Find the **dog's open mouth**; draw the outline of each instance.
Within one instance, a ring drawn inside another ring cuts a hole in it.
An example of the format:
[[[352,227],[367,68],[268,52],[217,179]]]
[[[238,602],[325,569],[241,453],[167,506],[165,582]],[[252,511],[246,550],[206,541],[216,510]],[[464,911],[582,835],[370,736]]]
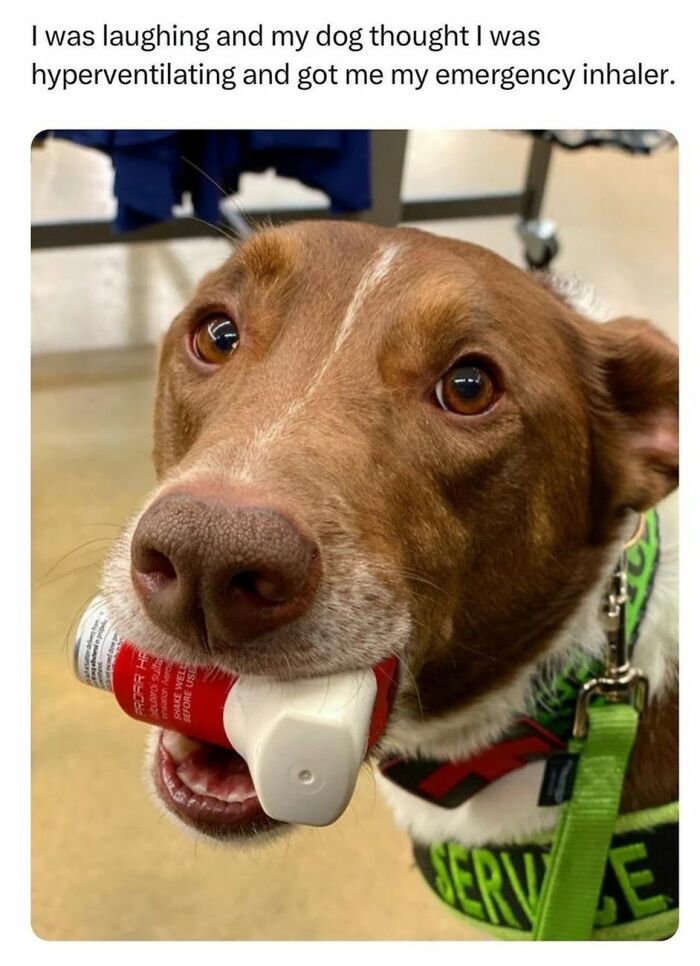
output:
[[[193,740],[170,730],[160,731],[151,765],[156,790],[166,807],[186,824],[202,832],[220,838],[251,834],[271,828],[278,824],[264,813],[257,796],[246,762],[236,751]]]
[[[100,596],[96,598],[83,616],[75,638],[74,668],[79,679],[113,693],[119,706],[131,717],[154,725],[147,760],[147,782],[168,813],[186,825],[216,838],[244,837],[296,825],[324,826],[336,820],[349,805],[363,760],[385,730],[397,681],[398,658],[393,654],[373,666],[317,677],[278,680],[257,675],[228,674],[215,666],[174,664],[152,653],[139,650],[118,634]]]

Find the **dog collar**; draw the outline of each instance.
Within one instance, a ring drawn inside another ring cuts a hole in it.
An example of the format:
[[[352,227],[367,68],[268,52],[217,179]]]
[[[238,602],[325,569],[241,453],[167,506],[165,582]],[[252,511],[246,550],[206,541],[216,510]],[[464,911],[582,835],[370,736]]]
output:
[[[553,837],[550,833],[523,844],[469,849],[455,842],[413,846],[416,863],[430,888],[444,904],[469,924],[500,939],[533,940],[538,906],[551,854]],[[619,816],[606,858],[603,883],[591,937],[595,940],[646,940],[667,938],[676,931],[678,920],[678,802],[662,807]]]
[[[579,694],[587,681],[600,678],[604,672],[603,661],[580,655],[564,666],[552,683],[541,676],[534,689],[529,714],[521,716],[505,733],[500,740],[483,751],[463,760],[447,761],[425,758],[388,757],[378,765],[385,778],[412,794],[434,805],[449,809],[458,807],[493,782],[533,761],[548,760],[539,805],[559,805],[569,797],[575,765],[566,750],[567,741],[573,730]],[[634,648],[653,587],[660,551],[658,515],[653,508],[641,517],[639,529],[626,548],[627,600],[624,615],[624,630],[630,649]]]

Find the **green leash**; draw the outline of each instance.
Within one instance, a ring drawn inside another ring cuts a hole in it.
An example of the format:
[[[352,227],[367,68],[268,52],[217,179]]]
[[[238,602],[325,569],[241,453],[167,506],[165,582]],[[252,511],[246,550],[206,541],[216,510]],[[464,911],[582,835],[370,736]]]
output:
[[[572,797],[565,805],[556,832],[533,931],[534,940],[590,940],[592,933],[609,849],[618,815],[620,798],[629,755],[635,740],[639,715],[636,709],[628,704],[608,704],[590,708],[588,733],[585,740],[573,739],[568,749],[579,754],[576,779]]]
[[[635,740],[640,715],[646,703],[648,685],[645,676],[630,666],[626,625],[627,585],[626,546],[616,567],[603,611],[608,644],[605,667],[602,676],[588,680],[580,692],[569,750],[579,756],[572,797],[562,808],[533,928],[534,940],[587,940],[591,938],[609,850],[618,815],[627,764]]]

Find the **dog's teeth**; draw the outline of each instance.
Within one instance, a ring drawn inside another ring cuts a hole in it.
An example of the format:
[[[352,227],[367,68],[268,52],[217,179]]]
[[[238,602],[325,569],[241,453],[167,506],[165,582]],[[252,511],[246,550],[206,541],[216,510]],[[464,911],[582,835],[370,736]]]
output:
[[[228,803],[242,803],[258,797],[254,794],[242,795],[238,793],[232,792],[227,797],[222,800]]]
[[[186,778],[178,772],[178,776],[184,785],[192,791],[200,795],[211,795],[209,794],[206,782],[190,778]]]
[[[164,747],[175,763],[179,764],[185,760],[191,753],[201,747],[200,743],[193,740],[183,735],[173,731],[167,730],[163,732],[162,741]]]
[[[196,794],[216,799],[223,802],[230,803],[242,803],[256,797],[254,793],[238,789],[231,789],[225,792],[220,788],[211,788],[207,780],[200,780],[190,775],[184,774],[178,770],[178,776],[183,785]]]
[[[252,799],[256,798],[256,794],[244,794],[234,791],[230,791],[224,798],[219,795],[212,796],[228,803],[242,803]]]

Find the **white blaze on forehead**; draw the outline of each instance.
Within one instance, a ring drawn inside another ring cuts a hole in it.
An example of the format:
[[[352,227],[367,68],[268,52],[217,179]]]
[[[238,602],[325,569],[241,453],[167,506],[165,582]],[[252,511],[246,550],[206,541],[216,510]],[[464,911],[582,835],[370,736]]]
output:
[[[401,248],[399,244],[393,244],[379,251],[378,255],[369,263],[364,272],[349,304],[333,345],[329,359],[339,350],[347,339],[354,323],[368,295],[383,281],[388,277],[390,269]]]
[[[374,290],[386,280],[402,246],[395,243],[378,250],[366,266],[348,305],[329,352],[310,382],[302,397],[293,401],[276,421],[263,428],[258,428],[251,443],[246,449],[241,463],[235,474],[236,481],[249,483],[253,482],[252,469],[260,456],[274,441],[278,439],[293,418],[299,414],[321,382],[336,355],[347,341],[358,318],[368,298]]]
[[[365,268],[340,325],[330,352],[309,384],[303,398],[304,403],[311,396],[318,386],[334,357],[346,342],[366,300],[372,291],[388,277],[391,266],[402,247],[396,243],[378,251]]]

